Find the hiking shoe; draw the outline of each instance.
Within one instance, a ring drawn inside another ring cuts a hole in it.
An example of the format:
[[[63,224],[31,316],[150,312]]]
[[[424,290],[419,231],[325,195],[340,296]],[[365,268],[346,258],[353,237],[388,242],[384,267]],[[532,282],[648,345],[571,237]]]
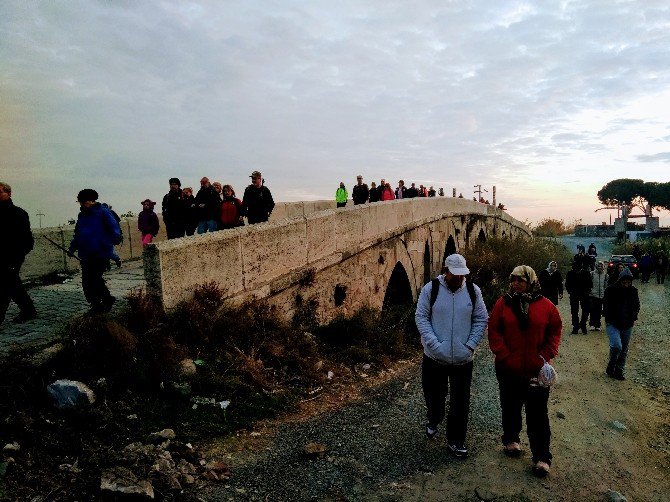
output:
[[[21,312],[15,316],[13,317],[12,322],[16,324],[22,324],[33,319],[37,318],[37,312],[33,310],[34,311],[25,312]]]
[[[550,468],[549,464],[540,460],[533,465],[533,472],[536,476],[541,477],[545,477],[549,474]]]
[[[517,457],[521,455],[522,451],[520,444],[517,442],[511,442],[513,443],[509,443],[504,446],[504,452],[507,456],[512,457]]]
[[[618,380],[623,381],[625,380],[625,377],[622,371],[617,371],[615,370],[612,375],[613,378]]]
[[[453,444],[449,444],[448,447],[449,450],[455,457],[460,458],[466,458],[468,455],[468,451],[466,447],[462,444],[459,444],[455,443]]]
[[[580,333],[579,332],[578,329],[573,329],[571,333],[572,335],[576,335]]]
[[[435,427],[434,428],[429,425],[426,425],[426,435],[428,439],[433,439],[437,433],[439,428]]]

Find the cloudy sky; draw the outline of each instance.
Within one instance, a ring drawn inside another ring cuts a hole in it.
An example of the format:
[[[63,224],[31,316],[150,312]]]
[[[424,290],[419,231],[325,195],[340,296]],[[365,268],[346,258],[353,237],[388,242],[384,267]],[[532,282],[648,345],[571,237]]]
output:
[[[119,211],[138,210],[143,198],[161,199],[169,177],[179,176],[185,185],[197,187],[201,175],[232,184],[241,193],[251,170],[260,169],[277,200],[332,198],[340,179],[351,186],[359,172],[367,179],[407,180],[472,195],[473,185],[497,186],[498,196],[514,217],[536,221],[548,216],[594,223],[610,219],[607,211],[598,212],[597,190],[613,178],[634,177],[652,181],[670,181],[670,5],[666,0],[616,1],[350,1],[106,1],[33,2],[5,0],[0,4],[0,178],[14,186],[14,201],[34,215],[42,209],[44,226],[59,224],[76,215],[75,195],[80,188],[93,187]],[[662,223],[670,224],[668,212],[662,212]]]

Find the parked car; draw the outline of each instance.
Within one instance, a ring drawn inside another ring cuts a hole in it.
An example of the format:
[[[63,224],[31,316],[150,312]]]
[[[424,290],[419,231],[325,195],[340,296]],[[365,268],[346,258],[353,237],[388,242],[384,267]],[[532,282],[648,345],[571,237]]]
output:
[[[639,274],[639,268],[636,257],[632,255],[612,255],[608,263],[608,273],[612,273],[617,267],[619,263],[623,263],[631,272],[634,278],[638,278]]]

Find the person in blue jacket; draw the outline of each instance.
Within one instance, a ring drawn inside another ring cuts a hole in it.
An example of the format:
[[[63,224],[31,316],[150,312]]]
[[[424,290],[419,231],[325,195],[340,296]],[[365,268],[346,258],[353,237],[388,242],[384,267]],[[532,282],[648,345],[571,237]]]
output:
[[[78,216],[73,238],[70,244],[68,254],[72,257],[76,251],[81,263],[83,292],[90,305],[93,313],[109,312],[116,299],[110,294],[102,275],[106,271],[109,260],[113,257],[115,244],[119,244],[121,240],[121,231],[118,223],[109,210],[97,202],[98,194],[94,189],[82,189],[77,197],[81,210]]]

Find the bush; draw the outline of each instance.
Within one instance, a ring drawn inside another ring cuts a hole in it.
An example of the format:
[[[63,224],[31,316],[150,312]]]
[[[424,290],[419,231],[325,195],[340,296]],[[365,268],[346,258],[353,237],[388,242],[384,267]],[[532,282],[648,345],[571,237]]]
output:
[[[633,249],[635,245],[637,245],[641,254],[648,253],[653,256],[659,252],[663,252],[666,256],[670,256],[670,237],[662,237],[660,238],[644,239],[633,242],[627,241],[624,243],[617,244],[613,249],[613,254],[633,254]]]
[[[472,280],[481,288],[485,303],[490,310],[497,299],[508,290],[508,278],[513,268],[519,265],[529,265],[538,273],[548,265],[549,261],[555,260],[559,263],[570,263],[573,258],[563,244],[556,240],[543,238],[525,239],[491,238],[484,242],[478,242],[464,253],[470,270]]]

